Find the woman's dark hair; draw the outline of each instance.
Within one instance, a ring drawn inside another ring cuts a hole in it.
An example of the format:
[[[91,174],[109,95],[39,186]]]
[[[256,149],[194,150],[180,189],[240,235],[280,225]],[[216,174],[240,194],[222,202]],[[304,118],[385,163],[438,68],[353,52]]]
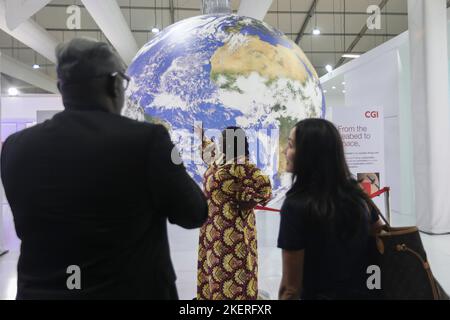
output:
[[[321,119],[307,119],[298,123],[295,128],[295,152],[293,185],[287,196],[301,196],[304,210],[308,225],[329,232],[335,232],[346,239],[351,238],[358,233],[364,214],[368,215],[366,204],[370,200],[352,176],[348,167],[345,157],[343,143],[339,131],[331,122]]]
[[[249,157],[249,144],[245,132],[242,128],[236,127],[227,127],[222,133],[222,151],[225,156],[227,161],[238,158],[242,156]]]

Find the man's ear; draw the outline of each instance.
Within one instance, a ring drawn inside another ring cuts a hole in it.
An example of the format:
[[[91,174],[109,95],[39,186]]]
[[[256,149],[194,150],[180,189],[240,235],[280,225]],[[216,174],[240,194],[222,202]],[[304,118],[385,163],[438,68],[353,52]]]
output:
[[[112,77],[108,79],[110,81],[107,81],[107,94],[113,98],[117,98],[118,97],[120,93],[118,90],[119,90],[119,85],[118,87],[119,81],[120,80],[116,77]]]

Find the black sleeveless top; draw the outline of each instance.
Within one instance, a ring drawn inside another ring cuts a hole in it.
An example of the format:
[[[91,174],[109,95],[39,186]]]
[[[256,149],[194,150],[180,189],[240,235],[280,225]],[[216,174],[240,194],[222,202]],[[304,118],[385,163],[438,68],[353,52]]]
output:
[[[301,196],[288,196],[281,209],[281,218],[278,242],[278,248],[290,251],[298,251],[305,250],[302,299],[310,300],[321,299],[369,299],[374,296],[367,288],[367,280],[371,274],[367,274],[367,269],[370,264],[370,258],[369,251],[371,247],[371,239],[369,235],[370,225],[378,221],[377,211],[371,212],[367,209],[360,223],[359,230],[355,236],[348,240],[344,240],[335,232],[316,231],[310,226],[305,218],[304,202]]]

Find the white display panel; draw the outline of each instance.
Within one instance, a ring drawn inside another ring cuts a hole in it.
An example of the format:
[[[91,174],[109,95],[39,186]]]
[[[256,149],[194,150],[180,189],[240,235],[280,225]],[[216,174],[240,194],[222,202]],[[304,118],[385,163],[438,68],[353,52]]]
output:
[[[337,87],[345,83],[345,92],[341,93],[338,89],[328,91],[326,95],[327,99],[327,106],[334,107],[333,102],[336,106],[349,107],[363,107],[378,106],[383,108],[384,114],[384,128],[385,144],[384,151],[385,173],[384,186],[391,187],[391,208],[393,225],[415,225],[414,196],[414,177],[412,169],[412,137],[410,99],[410,79],[408,73],[409,62],[408,41],[408,33],[406,32],[369,52],[357,59],[346,64],[340,68],[321,78],[323,85],[332,84]],[[377,202],[383,208],[382,199]],[[327,96],[331,97],[330,102]]]
[[[0,177],[0,256],[6,249],[4,248],[3,241],[4,243],[3,237],[4,233],[3,218],[3,202],[4,196],[3,185]],[[0,98],[0,118],[1,120],[2,110],[2,103]],[[0,132],[3,132],[3,126],[0,120]],[[0,149],[1,151],[1,146],[2,140],[0,140]],[[1,69],[1,58],[0,60],[0,71]],[[0,83],[0,93],[1,91],[1,81]],[[1,56],[1,51],[0,53],[0,58]]]

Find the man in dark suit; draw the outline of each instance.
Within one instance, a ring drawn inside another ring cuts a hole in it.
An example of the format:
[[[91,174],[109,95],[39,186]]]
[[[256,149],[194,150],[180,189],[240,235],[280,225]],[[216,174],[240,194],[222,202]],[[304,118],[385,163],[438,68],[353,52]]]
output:
[[[164,126],[136,122],[120,115],[124,100],[124,91],[129,79],[124,73],[124,67],[115,53],[106,44],[84,39],[76,39],[57,48],[58,67],[58,86],[62,94],[65,110],[44,123],[10,136],[4,144],[1,159],[1,173],[7,197],[13,213],[17,233],[22,242],[18,268],[18,299],[177,299],[176,276],[171,262],[167,234],[166,220],[188,229],[200,227],[207,217],[207,207],[202,191],[188,175],[183,165],[176,165],[178,155]]]

